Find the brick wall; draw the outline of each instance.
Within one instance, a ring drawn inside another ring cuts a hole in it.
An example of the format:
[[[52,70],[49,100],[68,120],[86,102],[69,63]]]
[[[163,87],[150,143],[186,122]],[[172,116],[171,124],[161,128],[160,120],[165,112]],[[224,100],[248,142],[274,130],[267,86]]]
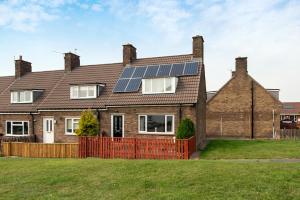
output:
[[[233,78],[221,88],[219,92],[207,103],[207,127],[206,131],[208,137],[228,137],[251,138],[252,111],[251,107],[252,103],[252,94],[251,90],[252,84],[252,78],[248,75],[246,70],[237,70],[234,74]],[[260,85],[254,81],[253,86],[254,121],[254,138],[268,138],[272,137],[273,131],[273,109],[275,112],[275,129],[277,133],[279,133],[280,117],[280,109],[281,104],[276,100]]]

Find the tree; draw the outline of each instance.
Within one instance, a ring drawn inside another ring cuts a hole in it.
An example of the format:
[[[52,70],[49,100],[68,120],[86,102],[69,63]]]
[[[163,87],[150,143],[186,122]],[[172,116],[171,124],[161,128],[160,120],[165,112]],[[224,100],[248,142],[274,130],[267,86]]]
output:
[[[95,135],[99,134],[99,124],[96,118],[91,110],[86,110],[82,112],[81,115],[79,123],[79,127],[76,131],[76,134],[79,136],[97,136]]]
[[[191,137],[195,135],[195,129],[194,124],[191,119],[187,118],[186,118],[184,119],[183,119],[180,123],[178,127],[176,138],[179,139],[186,139]]]

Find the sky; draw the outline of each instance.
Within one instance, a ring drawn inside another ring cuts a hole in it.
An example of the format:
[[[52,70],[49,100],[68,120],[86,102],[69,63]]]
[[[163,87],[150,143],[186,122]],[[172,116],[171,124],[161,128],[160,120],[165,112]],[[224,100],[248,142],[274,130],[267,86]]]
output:
[[[248,73],[266,88],[275,88],[280,89],[280,101],[300,101],[300,91],[299,87],[300,71],[300,0],[170,0],[137,0],[131,1],[111,0],[0,0],[0,76],[14,75],[14,59],[22,55],[24,60],[32,62],[33,71],[42,71],[63,69],[64,62],[62,53],[71,51],[81,56],[81,65],[122,62],[122,44],[131,43],[137,48],[137,58],[170,55],[187,54],[192,52],[192,35],[203,35],[205,42],[205,52],[204,59],[206,70],[207,91],[217,90],[228,81],[235,64],[235,58],[241,56],[248,56]]]

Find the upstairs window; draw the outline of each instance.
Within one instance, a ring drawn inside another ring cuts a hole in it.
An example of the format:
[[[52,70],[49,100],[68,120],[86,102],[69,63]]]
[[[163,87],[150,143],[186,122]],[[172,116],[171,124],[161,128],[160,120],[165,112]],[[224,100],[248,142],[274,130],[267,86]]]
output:
[[[143,79],[142,84],[142,88],[143,94],[151,94],[170,93],[175,93],[177,85],[178,79],[179,78],[173,77],[169,77],[167,78],[146,79]]]
[[[85,85],[83,86],[71,86],[70,91],[70,98],[73,99],[85,99],[96,98],[97,96],[97,85]]]
[[[32,103],[33,101],[33,92],[31,91],[14,91],[12,92],[11,93],[11,103]]]

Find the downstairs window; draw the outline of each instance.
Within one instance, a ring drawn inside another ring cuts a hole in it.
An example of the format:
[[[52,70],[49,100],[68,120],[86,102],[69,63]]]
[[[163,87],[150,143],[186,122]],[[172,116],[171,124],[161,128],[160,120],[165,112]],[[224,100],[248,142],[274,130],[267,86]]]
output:
[[[174,115],[139,115],[139,133],[159,134],[174,134]]]
[[[27,121],[6,121],[6,135],[9,136],[27,136],[29,133],[29,122]]]
[[[66,118],[65,121],[65,134],[68,135],[76,135],[75,131],[77,130],[79,126],[79,122],[80,118]]]

